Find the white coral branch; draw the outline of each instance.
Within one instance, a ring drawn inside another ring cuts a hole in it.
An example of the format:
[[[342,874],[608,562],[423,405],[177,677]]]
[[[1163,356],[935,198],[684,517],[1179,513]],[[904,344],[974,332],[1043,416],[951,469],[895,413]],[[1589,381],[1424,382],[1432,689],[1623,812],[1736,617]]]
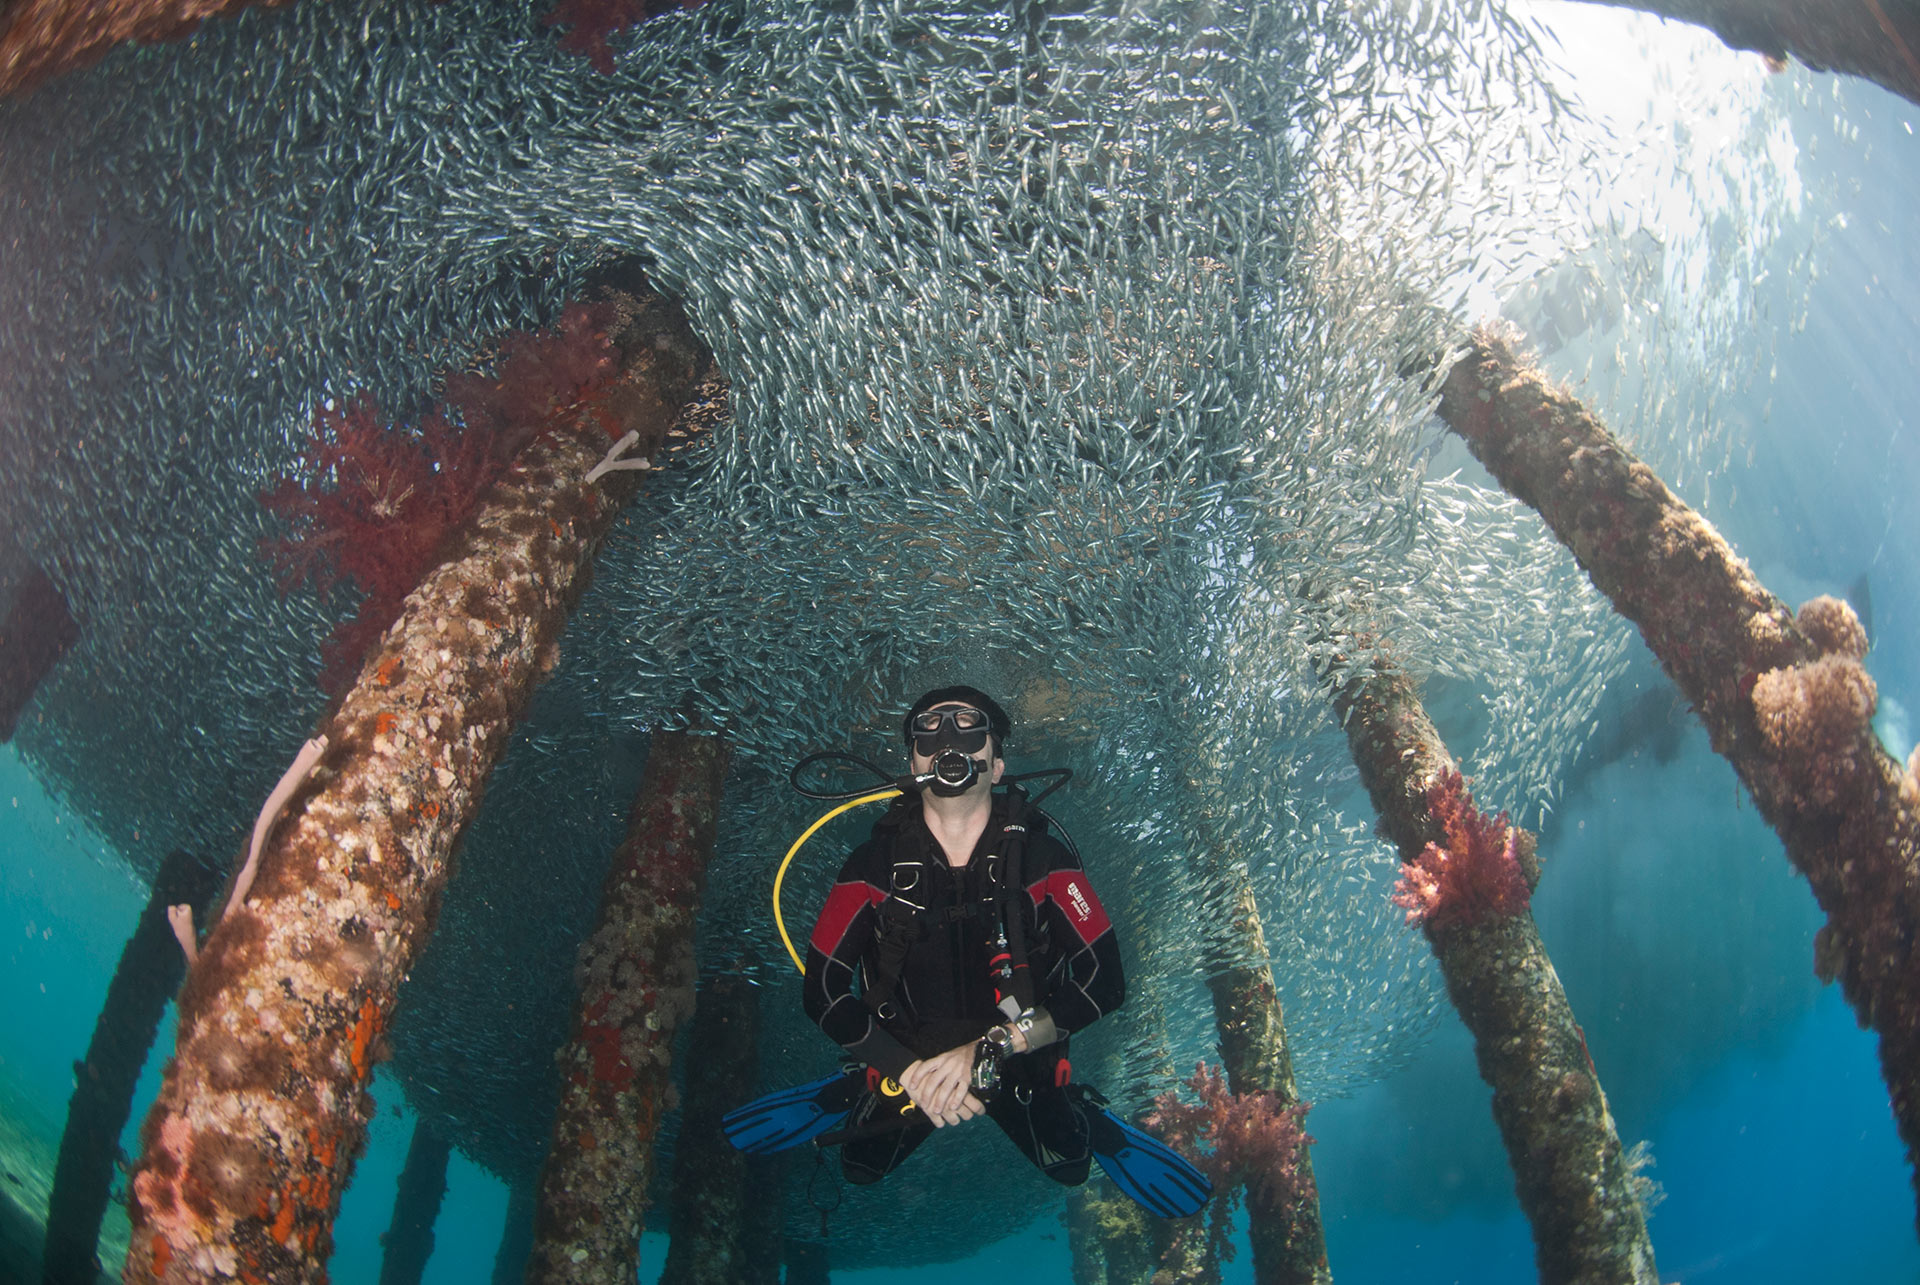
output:
[[[327,737],[323,735],[305,742],[292,764],[269,795],[257,819],[253,830],[248,857],[236,880],[223,914],[230,913],[243,902],[255,876],[261,851],[288,799],[305,780],[327,747]]]
[[[609,472],[625,470],[642,471],[651,470],[653,466],[647,457],[621,458],[625,452],[639,441],[638,431],[629,431],[608,452],[599,463],[585,477],[586,482],[592,482]]]
[[[197,939],[194,927],[192,905],[187,903],[167,906],[167,917],[190,968],[197,960]]]

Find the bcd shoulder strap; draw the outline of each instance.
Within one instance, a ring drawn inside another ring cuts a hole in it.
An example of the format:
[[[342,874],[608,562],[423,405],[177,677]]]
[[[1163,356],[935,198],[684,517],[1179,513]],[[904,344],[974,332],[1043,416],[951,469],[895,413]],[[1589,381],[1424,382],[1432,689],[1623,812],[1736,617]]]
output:
[[[1010,970],[1008,991],[1022,1012],[1034,1008],[1036,999],[1026,937],[1025,907],[1018,900],[1025,897],[1027,884],[1025,867],[1029,812],[1026,794],[1017,784],[1008,788],[1009,807],[1002,831],[1001,852],[1003,871],[996,899],[1000,914],[1001,929],[1006,939]]]

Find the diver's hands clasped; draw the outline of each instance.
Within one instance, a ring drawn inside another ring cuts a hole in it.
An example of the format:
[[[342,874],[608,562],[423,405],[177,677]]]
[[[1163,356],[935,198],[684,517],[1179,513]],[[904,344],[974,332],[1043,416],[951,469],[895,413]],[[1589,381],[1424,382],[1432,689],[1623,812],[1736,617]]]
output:
[[[900,1083],[910,1097],[937,1127],[944,1127],[977,1117],[984,1112],[984,1105],[969,1089],[976,1045],[971,1042],[941,1054],[914,1062],[900,1075]]]

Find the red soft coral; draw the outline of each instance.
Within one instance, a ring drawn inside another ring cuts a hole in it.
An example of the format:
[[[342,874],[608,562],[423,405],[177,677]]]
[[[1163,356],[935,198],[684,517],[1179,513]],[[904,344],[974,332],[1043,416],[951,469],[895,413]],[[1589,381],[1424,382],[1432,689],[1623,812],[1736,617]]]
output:
[[[504,336],[489,373],[459,373],[446,379],[446,402],[411,425],[387,422],[370,396],[324,403],[314,411],[313,431],[294,474],[281,476],[261,498],[264,505],[289,525],[289,536],[264,546],[281,570],[283,590],[309,579],[322,594],[346,580],[365,595],[356,615],[340,624],[323,648],[322,688],[336,693],[352,678],[363,658],[400,612],[405,599],[442,557],[444,545],[541,426],[570,408],[606,419],[603,396],[618,365],[608,332],[615,320],[611,307],[573,304],[552,331]],[[602,423],[611,436],[619,436],[613,423]]]
[[[691,9],[700,7],[704,0],[678,0],[677,5],[670,0],[560,0],[542,20],[548,26],[566,26],[570,29],[560,42],[562,50],[588,58],[596,71],[610,75],[614,70],[613,54],[607,38],[672,8]]]
[[[1179,1226],[1162,1261],[1210,1266],[1209,1279],[1218,1280],[1217,1265],[1233,1260],[1232,1211],[1243,1190],[1251,1211],[1261,1220],[1290,1221],[1306,1203],[1318,1198],[1305,1150],[1316,1141],[1303,1130],[1308,1103],[1285,1106],[1271,1093],[1233,1094],[1224,1075],[1201,1062],[1185,1085],[1200,1099],[1193,1105],[1171,1092],[1156,1096],[1154,1110],[1141,1123],[1184,1154],[1209,1178],[1219,1196],[1210,1202],[1207,1223]],[[1195,1253],[1204,1234],[1206,1254]]]
[[[395,619],[406,596],[434,565],[446,536],[505,465],[487,449],[484,437],[461,430],[438,413],[425,416],[415,428],[388,424],[371,397],[365,395],[343,404],[328,401],[315,409],[312,437],[303,451],[298,475],[280,477],[261,501],[288,524],[290,535],[265,547],[282,572],[283,589],[308,579],[323,593],[346,580],[365,595],[357,613],[338,627],[323,648],[322,687],[333,693],[349,680],[365,653]]]
[[[1201,1061],[1186,1084],[1200,1099],[1197,1105],[1185,1103],[1173,1092],[1156,1096],[1155,1109],[1142,1123],[1171,1144],[1189,1155],[1221,1191],[1243,1184],[1256,1208],[1284,1213],[1315,1194],[1313,1179],[1301,1163],[1314,1139],[1303,1131],[1307,1103],[1285,1106],[1271,1093],[1233,1094],[1224,1075]]]
[[[1530,892],[1517,856],[1517,835],[1504,812],[1491,818],[1475,809],[1460,773],[1449,769],[1431,786],[1426,794],[1430,813],[1444,828],[1446,844],[1428,843],[1416,860],[1404,866],[1391,900],[1407,910],[1407,924],[1424,923],[1430,932],[1456,926],[1466,926],[1520,914],[1530,906]]]
[[[609,336],[617,318],[610,304],[588,304],[569,303],[554,329],[533,333],[514,331],[502,337],[490,373],[464,372],[450,376],[445,383],[445,401],[469,430],[500,440],[502,452],[511,457],[538,426],[559,409],[590,401],[606,387],[617,366],[617,354]],[[612,439],[621,435],[611,423],[602,423]]]

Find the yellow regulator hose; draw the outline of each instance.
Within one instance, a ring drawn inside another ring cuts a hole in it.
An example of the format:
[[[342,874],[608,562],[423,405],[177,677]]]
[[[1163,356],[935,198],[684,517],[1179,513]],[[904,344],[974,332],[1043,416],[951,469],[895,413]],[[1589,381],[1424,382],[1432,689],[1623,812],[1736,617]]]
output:
[[[824,814],[803,832],[790,848],[779,867],[773,886],[772,898],[774,919],[782,940],[794,962],[803,975],[805,971],[804,961],[794,946],[787,931],[781,911],[781,892],[785,875],[790,864],[802,846],[817,832],[828,823],[845,812],[868,803],[898,797],[903,792],[897,787],[888,787],[843,803]]]

